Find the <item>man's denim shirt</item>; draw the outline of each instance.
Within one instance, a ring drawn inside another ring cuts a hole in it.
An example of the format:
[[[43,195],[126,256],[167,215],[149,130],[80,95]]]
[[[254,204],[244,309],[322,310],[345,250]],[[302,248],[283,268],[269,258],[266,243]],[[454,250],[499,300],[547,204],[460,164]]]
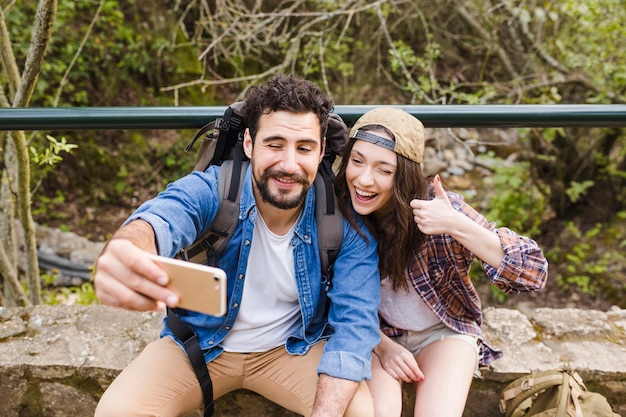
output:
[[[311,345],[328,338],[317,372],[335,377],[356,381],[371,378],[370,361],[373,347],[380,342],[378,312],[380,285],[375,240],[366,232],[369,242],[361,236],[345,220],[343,244],[334,264],[334,275],[328,295],[331,301],[327,319],[323,314],[323,308],[317,308],[323,291],[314,209],[315,193],[312,186],[306,198],[304,210],[298,221],[293,239],[295,272],[303,324],[286,340],[286,348],[290,354],[299,355],[305,354]],[[159,254],[172,257],[180,249],[189,245],[208,228],[216,215],[218,207],[217,176],[219,167],[213,166],[205,172],[194,172],[171,184],[155,198],[142,204],[127,220],[142,219],[150,223],[155,232]],[[182,320],[193,327],[197,334],[207,363],[223,352],[220,344],[234,324],[239,310],[257,211],[252,189],[251,170],[249,166],[240,200],[239,224],[217,265],[226,271],[228,278],[227,292],[228,308],[225,317],[216,317],[190,311],[177,310]],[[161,336],[171,336],[181,345],[165,324]]]

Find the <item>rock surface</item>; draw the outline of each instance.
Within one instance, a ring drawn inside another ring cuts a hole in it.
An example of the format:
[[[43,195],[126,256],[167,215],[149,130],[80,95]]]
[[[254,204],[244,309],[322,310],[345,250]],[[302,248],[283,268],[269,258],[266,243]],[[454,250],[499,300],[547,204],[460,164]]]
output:
[[[136,313],[99,305],[86,306],[66,305],[23,308],[0,308],[0,399],[0,415],[7,417],[59,417],[92,415],[98,400],[104,390],[113,379],[149,342],[157,337],[162,325],[162,313]],[[511,380],[528,372],[571,366],[580,373],[589,389],[604,394],[618,413],[626,417],[626,310],[615,308],[606,312],[591,310],[540,308],[527,315],[517,310],[487,307],[485,311],[484,329],[490,342],[504,352],[504,357],[494,362],[491,368],[482,370],[482,378],[474,380],[464,416],[499,416],[498,402],[500,392]],[[216,417],[232,416],[291,417],[295,415],[252,393],[239,390],[216,401]],[[411,389],[405,389],[405,417],[411,415],[412,403]]]

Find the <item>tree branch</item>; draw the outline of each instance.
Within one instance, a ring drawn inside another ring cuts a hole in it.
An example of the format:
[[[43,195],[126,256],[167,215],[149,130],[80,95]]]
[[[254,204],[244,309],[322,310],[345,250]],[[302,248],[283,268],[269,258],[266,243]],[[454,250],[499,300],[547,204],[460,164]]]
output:
[[[56,13],[58,2],[57,0],[39,0],[38,7],[30,45],[19,87],[12,103],[13,107],[27,107],[32,96],[50,38],[51,31]]]
[[[24,233],[25,247],[25,254],[31,304],[41,304],[41,286],[39,274],[35,228],[31,210],[32,203],[30,189],[30,163],[26,141],[23,130],[12,134],[17,162],[17,210]],[[57,0],[39,0],[32,37],[23,73],[11,107],[27,107],[32,96],[50,38],[51,31],[58,5]]]
[[[1,207],[5,215],[0,222],[0,231],[2,235],[2,241],[0,245],[0,275],[3,279],[6,286],[7,303],[14,305],[31,305],[20,284],[16,266],[17,256],[15,229],[15,209],[14,205],[15,195],[10,191],[11,173],[10,167],[15,168],[15,163],[10,158],[16,155],[12,145],[4,140],[12,135],[2,134],[3,150],[3,167],[0,188]],[[5,19],[4,10],[0,6],[0,53],[5,73],[7,77],[10,94],[14,96],[19,87],[19,72],[13,52]],[[0,106],[7,108],[11,106],[2,84],[0,84]]]
[[[539,58],[542,61],[550,67],[563,74],[571,76],[567,78],[574,79],[583,84],[587,88],[598,93],[601,89],[585,76],[582,74],[574,75],[571,70],[563,65],[546,51],[536,39],[534,35],[528,30],[528,25],[519,25],[521,34],[524,38],[527,44],[530,45],[531,51],[535,53]],[[511,11],[510,6],[507,2],[503,2],[505,8],[510,15],[514,17],[514,13]]]
[[[19,70],[13,52],[8,29],[5,18],[4,12],[2,7],[0,7],[0,54],[7,75],[9,88],[9,94],[14,97],[19,87],[20,77]]]
[[[67,83],[68,76],[81,53],[91,33],[95,24],[99,18],[102,9],[106,0],[101,0],[95,13],[79,46],[71,61],[68,65],[63,75],[53,102],[53,107],[57,107],[63,89]]]
[[[479,23],[464,5],[462,1],[453,1],[454,5],[457,12],[470,27],[475,30],[490,48],[495,49],[497,54],[509,75],[513,79],[519,78],[519,74],[515,69],[505,50],[498,44],[500,43],[494,41],[490,35],[485,29],[483,25]]]

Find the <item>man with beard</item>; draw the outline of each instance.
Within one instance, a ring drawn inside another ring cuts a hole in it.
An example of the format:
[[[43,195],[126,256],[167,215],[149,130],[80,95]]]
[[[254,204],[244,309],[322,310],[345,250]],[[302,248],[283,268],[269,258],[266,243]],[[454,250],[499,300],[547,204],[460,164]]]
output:
[[[343,244],[334,264],[334,276],[328,296],[331,301],[327,312],[319,306],[324,302],[316,226],[313,182],[324,153],[325,135],[333,101],[313,84],[296,76],[279,74],[265,84],[249,89],[245,98],[244,117],[248,125],[244,138],[244,151],[251,161],[244,182],[240,201],[239,224],[217,263],[228,275],[228,309],[224,316],[217,317],[176,308],[177,316],[195,332],[212,380],[215,399],[240,387],[251,390],[292,411],[307,416],[373,416],[373,403],[364,380],[371,378],[370,362],[372,349],[379,341],[377,310],[379,301],[379,276],[375,242],[367,232],[359,234],[345,222]],[[140,311],[178,307],[178,296],[166,288],[168,276],[149,256],[153,253],[171,257],[202,234],[215,218],[218,207],[218,166],[212,166],[204,172],[194,172],[172,183],[156,197],[142,204],[113,236],[98,259],[94,278],[97,296],[104,304]],[[96,416],[184,416],[198,409],[203,404],[203,393],[179,339],[174,335],[165,322],[160,339],[151,343],[111,384],[97,405]]]

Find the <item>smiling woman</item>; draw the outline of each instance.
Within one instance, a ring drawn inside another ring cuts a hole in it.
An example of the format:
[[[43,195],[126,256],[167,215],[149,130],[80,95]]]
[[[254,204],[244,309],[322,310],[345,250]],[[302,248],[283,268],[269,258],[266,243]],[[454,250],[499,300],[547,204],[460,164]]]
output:
[[[379,311],[381,322],[381,343],[375,347],[372,359],[372,379],[368,383],[372,395],[377,416],[400,416],[402,411],[402,383],[415,383],[415,416],[431,415],[461,417],[473,377],[481,365],[486,366],[503,354],[489,345],[481,328],[482,314],[480,300],[468,274],[475,259],[479,261],[492,282],[505,292],[527,292],[544,288],[547,276],[547,262],[535,241],[502,227],[498,229],[462,200],[460,195],[444,190],[439,174],[430,183],[422,171],[424,148],[424,127],[417,118],[398,108],[378,108],[365,113],[354,125],[335,183],[342,213],[354,223],[356,214],[361,215],[378,243],[379,267],[381,274],[381,300]]]
[[[384,216],[390,212],[390,205],[394,176],[396,172],[397,164],[396,154],[388,148],[382,149],[374,143],[379,143],[383,140],[391,142],[392,135],[382,130],[379,135],[387,135],[387,139],[368,133],[368,138],[374,137],[381,139],[376,142],[362,141],[356,141],[349,155],[350,161],[346,169],[346,179],[351,195],[354,208],[361,215],[375,214],[377,216]],[[363,138],[362,134],[357,137]],[[360,131],[356,133],[366,133]]]

